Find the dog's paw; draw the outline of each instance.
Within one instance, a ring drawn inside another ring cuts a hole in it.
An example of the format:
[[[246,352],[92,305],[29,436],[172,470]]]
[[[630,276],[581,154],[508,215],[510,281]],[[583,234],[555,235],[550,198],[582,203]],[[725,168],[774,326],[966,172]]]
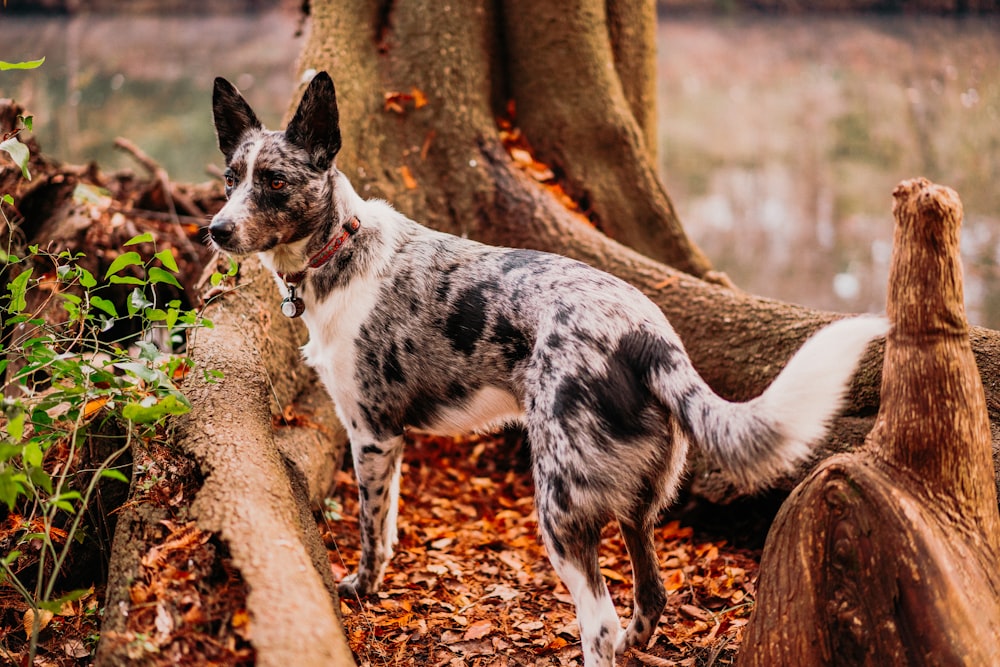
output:
[[[377,586],[373,585],[370,577],[366,577],[357,572],[344,577],[338,584],[338,593],[340,597],[354,598],[367,596],[377,591]]]
[[[634,647],[642,649],[647,646],[655,628],[655,626],[647,620],[638,620],[634,619],[626,628],[619,630],[617,639],[615,645],[615,651],[616,655],[623,655],[629,648]]]

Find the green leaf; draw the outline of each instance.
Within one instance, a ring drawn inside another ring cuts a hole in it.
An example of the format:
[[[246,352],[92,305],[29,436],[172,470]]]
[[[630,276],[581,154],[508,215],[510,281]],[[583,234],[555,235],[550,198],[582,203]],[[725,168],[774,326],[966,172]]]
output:
[[[44,489],[47,493],[51,494],[53,490],[51,478],[45,470],[40,467],[34,467],[27,470],[28,477],[35,486]]]
[[[54,600],[48,601],[38,601],[39,608],[58,613],[63,607],[67,603],[75,601],[84,597],[90,593],[91,589],[76,589]]]
[[[127,484],[130,482],[129,478],[120,471],[116,469],[105,469],[101,471],[100,476],[120,481]]]
[[[155,253],[154,257],[158,259],[163,265],[165,267],[171,271],[175,272],[179,271],[176,261],[170,249],[165,249]]]
[[[154,363],[160,355],[159,348],[153,343],[149,341],[136,341],[136,346],[140,348],[140,353],[138,358],[142,360],[146,360]]]
[[[128,309],[131,316],[138,312],[152,306],[153,302],[148,300],[140,289],[136,288],[130,294],[128,302]]]
[[[145,317],[152,322],[163,321],[167,319],[167,313],[161,309],[155,308],[150,308],[145,313]]]
[[[7,505],[8,510],[13,510],[19,495],[25,494],[25,487],[18,478],[24,476],[15,476],[10,468],[0,470],[0,501]]]
[[[22,123],[25,129],[29,131],[29,132],[33,130],[33,116],[29,115],[27,116],[18,116],[18,118]]]
[[[177,308],[170,308],[167,312],[166,317],[165,324],[168,330],[172,330],[176,323],[179,316],[179,312]]]
[[[173,274],[159,267],[150,267],[148,270],[148,274],[149,282],[153,284],[162,283],[166,283],[174,286],[180,289],[184,289],[182,287]]]
[[[14,136],[0,142],[0,150],[6,151],[14,162],[20,167],[23,177],[27,180],[31,180],[31,176],[28,167],[30,155],[29,149]]]
[[[108,279],[110,283],[114,284],[145,285],[146,281],[137,277],[129,276],[121,276],[113,275]]]
[[[81,286],[88,289],[96,287],[97,282],[91,272],[79,266],[79,277]]]
[[[139,378],[149,383],[155,383],[159,378],[158,372],[143,363],[131,362],[121,362],[113,364],[113,366],[129,374]]]
[[[15,415],[7,420],[7,433],[14,442],[19,442],[23,436],[23,432],[26,414],[20,411]]]
[[[114,318],[118,318],[119,316],[113,302],[98,296],[92,296],[90,300],[92,306],[100,310]]]
[[[45,61],[44,57],[38,60],[20,62],[14,63],[4,61],[0,61],[0,71],[11,70],[25,70],[39,68]]]
[[[137,423],[146,424],[154,423],[167,416],[185,414],[190,410],[190,406],[181,401],[176,394],[168,394],[158,401],[152,402],[146,400],[141,403],[131,402],[123,407],[122,414],[125,418]]]
[[[125,246],[136,245],[134,244],[154,242],[155,238],[151,232],[147,232],[135,236],[130,239],[123,244]]]
[[[8,290],[11,294],[8,312],[12,313],[16,313],[24,311],[26,307],[25,293],[27,289],[27,284],[33,270],[29,268],[16,276],[8,285]]]
[[[120,255],[115,258],[105,275],[105,280],[111,276],[116,274],[126,267],[136,265],[142,265],[142,259],[138,252],[130,251]]]
[[[29,442],[24,447],[22,451],[22,458],[26,467],[41,467],[42,464],[43,454],[39,445],[37,442]]]
[[[8,194],[4,194],[0,197],[0,201],[5,204],[12,206],[14,205],[14,199],[12,195]]]

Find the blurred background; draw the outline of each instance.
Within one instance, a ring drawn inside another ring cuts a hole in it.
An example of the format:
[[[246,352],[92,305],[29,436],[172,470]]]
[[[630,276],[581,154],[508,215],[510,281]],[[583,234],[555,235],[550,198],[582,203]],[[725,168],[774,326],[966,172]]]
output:
[[[967,306],[971,323],[1000,329],[1000,122],[1000,21],[994,15],[841,11],[841,6],[896,10],[920,3],[820,1],[826,12],[800,12],[804,3],[760,1],[756,11],[740,10],[738,2],[663,1],[658,28],[660,173],[688,232],[715,264],[746,291],[818,308],[848,312],[883,311],[892,235],[891,192],[900,180],[921,175],[958,190],[966,209],[963,233]],[[14,98],[34,114],[35,132],[46,155],[77,164],[94,160],[106,171],[137,166],[111,145],[116,136],[127,137],[161,163],[175,181],[207,180],[206,164],[222,165],[215,144],[210,105],[212,79],[223,75],[240,86],[266,125],[277,126],[292,94],[295,63],[305,30],[297,2],[268,3],[246,0],[205,3],[112,2],[10,0],[0,12],[0,61],[47,59],[40,70],[0,72],[0,95]]]

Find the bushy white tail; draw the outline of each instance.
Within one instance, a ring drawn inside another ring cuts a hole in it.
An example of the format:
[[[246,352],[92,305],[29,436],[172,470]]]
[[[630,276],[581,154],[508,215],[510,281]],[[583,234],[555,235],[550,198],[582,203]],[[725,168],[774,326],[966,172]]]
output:
[[[741,487],[751,489],[759,487],[788,471],[810,454],[814,446],[825,434],[830,422],[840,407],[859,359],[872,339],[888,332],[889,324],[885,318],[865,316],[837,321],[812,336],[792,358],[771,385],[759,397],[744,403],[731,403],[719,397],[691,370],[695,377],[687,382],[679,381],[677,369],[672,373],[661,372],[652,377],[652,388],[679,419],[692,442]]]

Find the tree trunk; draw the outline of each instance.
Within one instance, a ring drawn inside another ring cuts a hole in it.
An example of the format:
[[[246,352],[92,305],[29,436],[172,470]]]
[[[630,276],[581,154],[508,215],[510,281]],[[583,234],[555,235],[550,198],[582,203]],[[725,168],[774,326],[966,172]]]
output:
[[[574,174],[600,174],[634,184],[647,183],[646,190],[624,189],[629,208],[620,203],[601,204],[595,192],[617,193],[616,187],[572,186],[568,173],[562,181],[570,192],[588,192],[591,210],[631,210],[617,217],[618,224],[635,226],[638,235],[650,235],[649,215],[634,213],[634,206],[664,211],[654,200],[669,202],[661,186],[645,179],[654,173],[648,154],[640,161],[644,141],[635,142],[635,162],[610,149],[645,135],[625,99],[636,99],[637,77],[593,66],[594,53],[603,53],[607,64],[653,56],[645,47],[613,60],[603,10],[583,2],[518,4],[515,0],[496,4],[470,0],[434,5],[402,1],[379,3],[369,0],[315,1],[310,32],[300,63],[301,71],[328,69],[336,82],[344,144],[337,163],[364,197],[382,196],[408,215],[428,226],[495,244],[548,250],[580,259],[635,284],[665,311],[705,380],[725,398],[744,400],[759,394],[811,332],[839,317],[726,289],[690,277],[600,233],[512,160],[501,140],[497,122],[509,97],[514,99],[518,120],[533,123],[527,139],[539,147],[552,135],[560,151],[574,151]],[[875,352],[862,363],[847,405],[817,459],[859,444],[871,428],[877,409],[882,354]],[[656,255],[694,276],[713,277],[696,248],[674,236],[675,243],[660,236]],[[695,460],[691,478],[695,492],[717,502],[735,498],[735,491],[722,477]],[[992,378],[1000,368],[1000,342],[994,332],[974,328],[972,336],[983,375]],[[653,21],[643,3],[609,3],[608,17],[642,15]],[[1000,419],[1000,392],[988,382],[990,419]],[[631,242],[632,235],[617,230],[604,216],[597,220],[604,231]],[[415,101],[386,105],[396,92],[414,93]],[[681,230],[675,219],[664,213],[656,228]],[[637,23],[622,21],[631,27],[614,29],[640,35]],[[583,60],[589,63],[584,76],[574,69]],[[632,64],[621,71],[644,70]]]
[[[956,193],[921,179],[900,184],[895,193],[896,230],[888,297],[888,314],[894,326],[886,342],[881,409],[863,450],[830,458],[788,498],[773,526],[763,555],[756,611],[748,627],[740,657],[740,665],[996,665],[1000,655],[1000,589],[994,573],[1000,552],[1000,527],[986,400],[970,342],[963,304],[958,234],[962,211]]]

